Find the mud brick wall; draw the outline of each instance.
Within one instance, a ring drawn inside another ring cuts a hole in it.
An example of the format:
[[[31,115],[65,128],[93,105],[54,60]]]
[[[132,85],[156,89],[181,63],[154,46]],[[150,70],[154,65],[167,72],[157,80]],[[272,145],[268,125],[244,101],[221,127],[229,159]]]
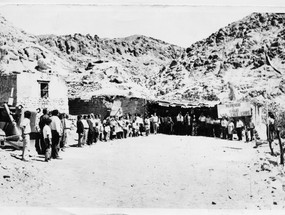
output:
[[[101,96],[99,97],[92,97],[90,100],[86,101],[79,99],[81,98],[74,99],[70,99],[69,102],[69,112],[71,115],[88,114],[92,113],[96,114],[100,114],[103,118],[109,115],[112,108],[113,104],[114,101],[119,100],[121,103],[123,114],[128,114],[126,113],[135,114],[137,113],[142,114],[145,112],[145,100],[140,98],[128,98],[120,96],[121,97],[111,98],[107,96]]]
[[[79,99],[81,98],[71,99],[69,101],[69,112],[71,115],[88,114],[92,113],[96,114],[100,114],[103,118],[104,117],[108,115],[111,103],[107,102],[104,102],[104,98],[99,98],[98,97],[95,99],[87,100],[87,101]]]
[[[4,103],[7,103],[11,93],[11,89],[14,88],[13,99],[14,97],[14,102],[13,106],[15,106],[16,102],[17,86],[17,76],[15,75],[1,75],[0,78],[0,106],[3,106]]]
[[[145,104],[146,103],[145,99],[136,98],[132,98],[128,99],[120,98],[121,102],[122,109],[124,114],[131,113],[129,114],[133,114],[132,115],[137,113],[143,115],[146,109]]]

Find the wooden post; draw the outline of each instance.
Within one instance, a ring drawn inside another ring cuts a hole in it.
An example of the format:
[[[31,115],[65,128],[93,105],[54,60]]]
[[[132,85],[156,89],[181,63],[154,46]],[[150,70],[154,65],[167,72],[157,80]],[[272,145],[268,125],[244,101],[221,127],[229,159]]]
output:
[[[13,97],[14,93],[14,88],[12,87],[10,96],[8,100],[8,105],[11,106],[13,105],[13,99],[14,101]]]

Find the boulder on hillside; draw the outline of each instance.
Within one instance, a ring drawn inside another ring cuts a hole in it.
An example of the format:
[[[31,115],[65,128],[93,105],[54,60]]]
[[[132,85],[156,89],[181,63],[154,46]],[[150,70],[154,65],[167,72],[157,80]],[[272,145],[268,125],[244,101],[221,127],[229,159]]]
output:
[[[111,76],[109,81],[112,83],[116,83],[119,84],[123,83],[123,78],[118,76]]]
[[[93,63],[98,64],[104,63],[104,61],[102,60],[98,60]]]
[[[94,35],[94,39],[97,43],[99,40],[99,36],[98,35]]]
[[[91,70],[94,66],[93,64],[89,62],[86,68],[85,67],[86,72],[87,70]]]
[[[169,65],[170,69],[172,69],[178,64],[176,60],[173,60],[170,65],[170,67]]]
[[[65,46],[65,50],[67,54],[71,54],[72,52],[76,52],[79,48],[78,49],[78,44],[71,40],[65,40],[64,44]],[[63,48],[64,50],[64,47]]]
[[[87,34],[86,37],[88,39],[92,41],[93,41],[93,37],[89,34]]]
[[[48,70],[52,68],[48,65],[48,63],[44,58],[40,58],[37,62],[37,66],[35,68],[36,70],[41,71]]]
[[[120,48],[116,48],[116,52],[120,54],[121,56],[122,54],[122,52]]]

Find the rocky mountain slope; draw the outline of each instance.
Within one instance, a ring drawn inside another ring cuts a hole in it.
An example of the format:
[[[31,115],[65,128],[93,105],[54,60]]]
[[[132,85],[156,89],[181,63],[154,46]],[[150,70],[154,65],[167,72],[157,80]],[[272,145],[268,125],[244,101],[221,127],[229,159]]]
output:
[[[188,47],[182,55],[173,61],[158,74],[160,98],[172,98],[194,100],[222,100],[229,99],[230,88],[234,90],[237,99],[256,101],[261,104],[266,100],[268,91],[268,98],[271,102],[282,103],[284,99],[285,49],[285,14],[269,13],[254,13],[241,20],[230,24],[214,33],[204,40],[199,41]],[[281,74],[277,72],[270,66],[266,63],[265,52],[267,52],[271,65],[277,69]]]
[[[284,73],[285,53],[285,15],[276,13],[254,13],[241,20],[230,24],[214,33],[207,38],[197,42],[186,49],[149,37],[138,35],[122,38],[109,39],[88,35],[79,34],[58,36],[50,35],[34,36],[16,28],[0,16],[0,37],[1,59],[0,72],[43,72],[56,73],[64,77],[69,87],[69,98],[79,97],[88,100],[92,95],[105,94],[115,94],[123,95],[171,100],[185,100],[189,102],[218,101],[227,101],[231,91],[230,97],[236,97],[236,99],[247,100],[262,104],[267,100],[271,103],[282,104],[285,99]],[[270,67],[266,62],[265,51],[271,63]]]
[[[22,30],[16,28],[11,24],[3,17],[0,16],[0,60],[1,58],[0,71],[2,73],[9,73],[13,72],[17,73],[22,72],[32,72],[45,71],[49,72],[56,71],[59,66],[62,70],[66,70],[69,68],[68,63],[57,56],[52,52],[40,45],[36,36],[29,34]]]
[[[57,36],[49,35],[39,36],[39,43],[72,65],[72,69],[67,78],[67,82],[69,83],[71,96],[78,97],[89,97],[99,92],[101,93],[118,93],[141,97],[152,96],[157,93],[151,90],[150,86],[155,85],[154,79],[163,66],[180,56],[184,49],[153,38],[139,35],[135,35],[124,38],[108,39],[100,38],[96,35],[93,37],[89,35],[74,34],[74,35]],[[106,90],[108,87],[108,92]]]
[[[141,97],[154,97],[157,93],[149,87],[156,84],[154,78],[163,66],[180,56],[184,49],[180,47],[166,43],[160,40],[140,35],[134,35],[129,37],[112,39],[100,38],[96,35],[94,36],[78,34],[61,36],[49,35],[35,36],[16,28],[3,17],[0,17],[0,36],[1,60],[0,73],[21,72],[44,72],[55,73],[63,77],[68,84],[70,98],[78,97],[89,99],[92,95],[101,94],[117,94]]]

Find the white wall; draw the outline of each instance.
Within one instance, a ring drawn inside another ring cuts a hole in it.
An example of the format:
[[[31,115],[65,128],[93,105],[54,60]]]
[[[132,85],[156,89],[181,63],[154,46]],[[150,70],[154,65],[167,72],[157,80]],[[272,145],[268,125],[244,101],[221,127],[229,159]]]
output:
[[[37,74],[29,73],[22,73],[17,76],[17,105],[21,104],[28,110],[35,111],[35,109],[39,107],[42,108],[48,108],[48,110],[58,109],[61,113],[62,112],[68,113],[69,109],[68,108],[68,93],[66,84],[64,80],[54,75],[50,75],[42,73]],[[40,85],[38,81],[49,81],[49,98],[45,99],[41,98],[40,91]]]

